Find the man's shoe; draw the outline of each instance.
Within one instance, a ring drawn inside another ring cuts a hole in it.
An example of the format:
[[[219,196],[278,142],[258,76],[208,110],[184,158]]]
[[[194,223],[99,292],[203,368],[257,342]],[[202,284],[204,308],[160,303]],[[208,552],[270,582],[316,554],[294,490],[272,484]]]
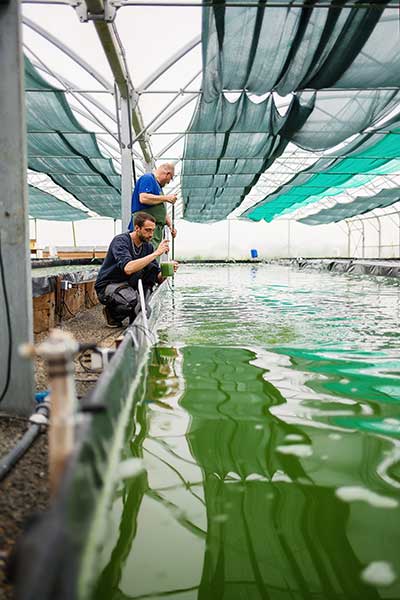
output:
[[[103,315],[106,321],[106,325],[111,328],[117,328],[122,327],[122,323],[112,318],[106,306],[104,306],[103,309]]]

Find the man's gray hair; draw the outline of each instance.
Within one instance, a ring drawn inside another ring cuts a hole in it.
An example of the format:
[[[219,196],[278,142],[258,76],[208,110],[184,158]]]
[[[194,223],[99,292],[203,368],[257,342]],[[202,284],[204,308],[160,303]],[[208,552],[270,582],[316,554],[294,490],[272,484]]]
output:
[[[166,171],[175,170],[175,164],[173,163],[164,163],[157,167],[157,170],[162,170]]]

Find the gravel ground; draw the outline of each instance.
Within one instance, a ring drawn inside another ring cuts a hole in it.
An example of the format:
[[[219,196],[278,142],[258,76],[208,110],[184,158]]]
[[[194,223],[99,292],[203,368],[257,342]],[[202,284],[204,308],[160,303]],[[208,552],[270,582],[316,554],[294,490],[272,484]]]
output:
[[[10,600],[14,597],[12,586],[6,579],[6,564],[24,524],[32,515],[46,509],[49,503],[47,452],[47,436],[43,433],[36,440],[29,450],[0,484],[0,600]],[[121,335],[122,329],[110,329],[106,327],[101,312],[102,307],[99,305],[91,309],[78,314],[75,318],[64,322],[60,327],[64,330],[72,333],[77,340],[83,342],[95,342],[100,346],[112,346],[116,338]],[[4,456],[22,436],[28,427],[27,419],[11,417],[0,414],[0,456]],[[76,360],[76,387],[78,397],[85,396],[95,384],[97,378],[96,374],[86,372],[80,363]],[[47,378],[45,366],[41,360],[37,360],[35,366],[36,390],[47,390]],[[42,333],[34,337],[36,343],[44,340],[48,335]],[[85,356],[82,361],[85,365]]]

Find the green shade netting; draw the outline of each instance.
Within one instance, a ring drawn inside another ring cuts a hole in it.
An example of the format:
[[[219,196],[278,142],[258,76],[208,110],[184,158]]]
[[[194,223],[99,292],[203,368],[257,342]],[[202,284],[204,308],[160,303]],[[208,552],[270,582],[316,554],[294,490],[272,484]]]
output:
[[[193,221],[210,221],[223,219],[240,204],[264,171],[280,156],[290,141],[308,150],[318,151],[330,148],[380,120],[395,108],[399,100],[399,92],[392,90],[380,90],[354,91],[302,92],[292,98],[284,115],[280,113],[271,94],[263,101],[255,103],[243,92],[236,102],[231,102],[221,94],[215,101],[207,102],[202,98],[199,102],[185,140],[182,177],[182,191],[185,219]]]
[[[261,95],[273,90],[283,96],[304,88],[319,89],[329,87],[368,89],[379,87],[400,86],[400,58],[398,46],[398,13],[394,8],[385,10],[385,5],[396,5],[396,1],[375,3],[383,5],[358,8],[357,4],[366,2],[354,2],[352,7],[338,7],[342,2],[323,0],[324,7],[289,7],[287,0],[279,0],[275,3],[283,6],[237,7],[226,7],[223,2],[211,8],[204,8],[202,27],[203,76],[202,90],[206,101],[214,99],[224,90],[246,90],[252,93]],[[313,6],[322,3],[317,1],[308,3]],[[328,5],[336,5],[332,10]]]
[[[74,207],[50,194],[30,185],[28,186],[29,204],[29,214],[30,218],[57,221],[74,221],[87,219],[88,215],[83,211]]]
[[[228,7],[222,2],[212,8],[204,7],[202,34],[203,66],[202,96],[186,136],[183,166],[182,188],[185,218],[194,221],[206,221],[223,219],[242,202],[261,175],[284,150],[289,141],[309,151],[324,151],[338,145],[388,116],[399,103],[400,65],[398,19],[393,2],[381,2],[374,6],[341,6],[342,2],[324,1],[325,8],[312,1],[308,7],[288,6],[287,0],[277,1],[282,6]],[[230,90],[243,91],[237,102],[229,102],[222,93]],[[269,93],[267,98],[256,103],[249,93],[261,96]],[[278,97],[290,96],[286,107],[281,107],[286,99]],[[372,89],[376,87],[397,89]]]
[[[319,160],[308,169],[298,174],[290,181],[246,211],[241,215],[256,221],[263,219],[270,222],[275,216],[287,213],[298,208],[318,201],[326,197],[338,195],[343,189],[359,187],[369,182],[378,175],[389,175],[399,171],[400,165],[400,130],[398,120],[394,124],[373,134],[365,134],[363,141],[357,140],[336,153],[337,158],[331,158],[327,157]]]
[[[343,220],[365,213],[377,208],[383,208],[392,205],[400,200],[400,188],[393,189],[385,189],[371,197],[357,197],[348,203],[339,203],[332,207],[323,209],[316,213],[307,217],[297,220],[302,224],[315,225],[326,224]]]
[[[26,57],[25,59],[25,77],[28,150],[28,165],[30,169],[47,174],[55,183],[70,193],[87,207],[102,216],[118,218],[121,212],[120,187],[120,175],[115,171],[112,160],[103,156],[97,144],[95,135],[86,131],[78,122],[67,102],[64,93],[53,87],[40,76]]]
[[[194,221],[209,221],[222,219],[241,203],[244,197],[260,175],[284,149],[287,142],[282,130],[289,131],[294,125],[303,122],[309,111],[309,106],[301,106],[296,97],[292,102],[293,110],[288,110],[285,116],[281,116],[275,106],[272,95],[259,104],[253,102],[243,93],[236,102],[232,103],[222,96],[215,101],[208,103],[200,101],[185,141],[184,162],[182,174],[182,194],[184,202],[184,218]]]

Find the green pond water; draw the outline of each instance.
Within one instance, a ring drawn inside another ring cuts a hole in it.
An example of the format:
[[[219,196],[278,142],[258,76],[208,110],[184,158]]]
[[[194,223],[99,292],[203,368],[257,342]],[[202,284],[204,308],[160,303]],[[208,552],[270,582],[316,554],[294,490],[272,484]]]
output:
[[[183,266],[165,300],[157,347],[150,352],[146,392],[129,425],[122,461],[140,458],[144,469],[135,476],[120,478],[109,514],[107,542],[99,555],[100,576],[92,597],[98,600],[112,600],[176,598],[182,600],[400,599],[400,282],[394,280],[298,271],[285,267],[262,265]]]

